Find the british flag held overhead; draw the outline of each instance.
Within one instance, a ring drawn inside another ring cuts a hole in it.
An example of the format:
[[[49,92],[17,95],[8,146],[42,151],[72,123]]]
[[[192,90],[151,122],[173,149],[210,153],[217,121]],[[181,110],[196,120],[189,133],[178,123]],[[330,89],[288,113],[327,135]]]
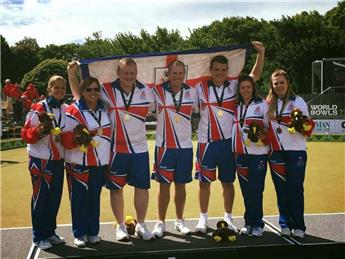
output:
[[[95,77],[102,83],[115,81],[117,77],[116,72],[119,60],[124,57],[130,57],[136,61],[138,69],[138,74],[137,79],[142,82],[151,87],[160,84],[166,80],[167,65],[174,60],[178,59],[186,65],[186,74],[185,83],[193,87],[198,82],[210,76],[209,68],[211,59],[217,55],[223,55],[227,57],[229,61],[229,79],[237,77],[242,70],[247,58],[250,54],[251,48],[250,44],[242,44],[223,47],[211,48],[176,52],[154,53],[141,54],[126,56],[116,56],[101,58],[85,59],[80,61],[81,74],[83,78]]]

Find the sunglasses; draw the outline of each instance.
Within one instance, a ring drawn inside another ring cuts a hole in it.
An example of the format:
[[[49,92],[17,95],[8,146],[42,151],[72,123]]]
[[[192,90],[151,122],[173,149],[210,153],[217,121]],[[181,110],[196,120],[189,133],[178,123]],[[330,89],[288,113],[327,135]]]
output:
[[[98,88],[87,88],[86,87],[85,92],[90,92],[95,91],[93,92],[98,92],[101,90]]]

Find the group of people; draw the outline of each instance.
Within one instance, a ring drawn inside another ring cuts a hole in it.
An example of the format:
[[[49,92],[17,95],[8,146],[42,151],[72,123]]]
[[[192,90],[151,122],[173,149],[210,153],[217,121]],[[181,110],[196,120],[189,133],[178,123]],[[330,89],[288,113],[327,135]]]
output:
[[[13,84],[10,79],[6,79],[3,90],[3,95],[6,99],[6,115],[9,116],[13,113],[13,121],[18,124],[22,124],[22,123],[31,107],[32,103],[39,101],[41,98],[35,85],[31,83],[27,85],[25,91],[21,90],[19,83]]]
[[[191,121],[192,113],[199,113],[198,144],[196,155],[195,178],[199,180],[199,194],[200,216],[194,232],[206,233],[208,225],[208,211],[211,187],[211,183],[217,179],[217,173],[223,189],[224,219],[233,231],[238,231],[232,220],[232,211],[234,199],[234,182],[237,171],[245,206],[245,224],[239,233],[254,236],[263,236],[263,195],[266,170],[268,161],[277,194],[280,217],[281,234],[303,238],[305,233],[303,185],[306,166],[306,140],[302,133],[289,134],[288,130],[291,111],[297,108],[309,118],[306,102],[292,91],[286,72],[279,70],[272,73],[270,91],[266,101],[258,96],[254,82],[260,78],[263,68],[265,48],[261,42],[253,41],[253,46],[257,53],[256,61],[249,75],[241,75],[236,79],[228,79],[228,59],[221,55],[213,57],[210,64],[211,79],[202,81],[193,87],[185,84],[185,64],[177,59],[168,64],[167,81],[150,88],[137,80],[137,65],[133,59],[124,58],[119,61],[116,73],[118,77],[114,82],[100,83],[96,78],[78,79],[78,63],[74,61],[68,64],[68,78],[75,102],[68,106],[62,102],[66,91],[66,82],[61,76],[53,76],[48,83],[48,98],[34,105],[28,115],[21,136],[28,142],[29,164],[33,187],[32,208],[33,242],[42,249],[48,249],[54,244],[63,243],[64,239],[56,234],[56,217],[61,198],[64,164],[66,164],[72,215],[72,225],[75,245],[81,247],[99,242],[100,194],[103,186],[110,190],[111,207],[117,222],[116,241],[129,241],[129,235],[125,224],[123,187],[127,184],[134,187],[134,204],[137,222],[134,234],[145,240],[162,237],[166,229],[165,221],[170,197],[170,185],[174,182],[175,194],[174,198],[176,213],[175,229],[185,236],[193,231],[184,224],[184,213],[186,194],[186,185],[192,181],[193,158]],[[152,231],[148,230],[145,220],[149,199],[150,178],[154,179],[159,183],[158,202],[158,219]],[[157,122],[153,172],[150,177],[149,160],[146,138],[145,119],[149,114],[156,114]],[[51,115],[53,127],[49,132],[39,118],[44,111]]]

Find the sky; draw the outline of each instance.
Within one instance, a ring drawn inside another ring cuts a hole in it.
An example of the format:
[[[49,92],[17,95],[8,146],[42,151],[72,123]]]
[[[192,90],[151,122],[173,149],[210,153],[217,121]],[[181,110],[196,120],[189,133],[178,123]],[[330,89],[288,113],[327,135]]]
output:
[[[221,20],[226,17],[237,16],[244,17],[248,16],[266,20],[281,19],[282,15],[292,16],[303,11],[311,11],[315,10],[322,14],[337,6],[337,0],[312,0],[256,1],[252,0],[214,1],[194,1],[144,0],[140,1],[130,0],[125,1],[105,0],[0,0],[0,32],[11,47],[25,37],[35,38],[41,47],[51,44],[82,43],[86,37],[90,37],[95,32],[102,31],[102,38],[113,38],[119,33],[131,33],[137,36],[142,29],[153,35],[158,26],[169,30],[178,30],[184,38],[188,37],[192,30],[210,24],[216,20]]]

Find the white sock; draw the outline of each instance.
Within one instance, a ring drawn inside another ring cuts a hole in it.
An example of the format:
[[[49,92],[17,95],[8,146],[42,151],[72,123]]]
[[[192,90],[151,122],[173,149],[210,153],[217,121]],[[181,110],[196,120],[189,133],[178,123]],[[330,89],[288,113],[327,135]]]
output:
[[[200,218],[203,218],[206,222],[208,219],[208,213],[200,213]]]
[[[228,213],[226,211],[224,214],[224,218],[228,218],[232,219],[232,213]]]

